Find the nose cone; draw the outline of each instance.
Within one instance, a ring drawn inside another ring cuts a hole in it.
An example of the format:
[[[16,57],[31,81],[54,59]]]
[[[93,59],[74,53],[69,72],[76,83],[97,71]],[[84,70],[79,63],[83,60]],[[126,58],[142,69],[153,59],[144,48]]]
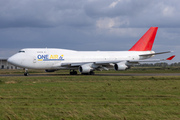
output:
[[[12,64],[16,66],[18,66],[22,63],[21,62],[17,56],[18,55],[14,55],[10,57],[10,59],[9,57],[7,61]]]
[[[12,64],[12,60],[13,62],[12,57],[9,57],[7,60],[8,62]]]
[[[16,57],[10,56],[12,57],[9,57],[7,61],[12,64],[15,65],[14,63],[16,63],[18,61],[14,58]]]

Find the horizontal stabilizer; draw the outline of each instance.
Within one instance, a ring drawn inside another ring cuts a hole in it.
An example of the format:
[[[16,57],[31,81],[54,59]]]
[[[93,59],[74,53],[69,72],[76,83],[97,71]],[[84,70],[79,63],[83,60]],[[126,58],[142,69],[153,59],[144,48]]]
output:
[[[148,54],[143,54],[139,56],[144,56],[155,55],[168,53],[173,52],[174,51],[167,51],[165,52],[154,53]]]
[[[158,62],[162,61],[171,60],[176,56],[174,55],[166,59],[153,59],[139,60],[129,60],[126,62],[132,63],[145,62]]]

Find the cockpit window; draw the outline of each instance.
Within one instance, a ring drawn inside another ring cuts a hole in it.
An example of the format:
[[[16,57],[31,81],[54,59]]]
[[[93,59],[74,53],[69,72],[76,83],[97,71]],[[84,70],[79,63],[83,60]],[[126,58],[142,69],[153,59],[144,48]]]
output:
[[[25,53],[25,51],[19,51],[19,53]]]

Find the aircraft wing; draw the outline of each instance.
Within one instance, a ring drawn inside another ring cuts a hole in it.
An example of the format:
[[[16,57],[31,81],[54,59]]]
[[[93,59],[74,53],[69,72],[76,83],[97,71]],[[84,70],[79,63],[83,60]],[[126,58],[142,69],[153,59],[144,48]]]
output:
[[[79,66],[84,64],[93,63],[91,62],[77,62],[75,63],[62,63],[61,66],[64,67],[70,67],[68,66],[74,67]]]
[[[123,62],[121,61],[100,61],[96,62],[84,62],[70,63],[62,63],[61,65],[62,67],[66,67],[70,66],[73,67],[80,66],[80,65],[92,63],[96,65],[105,65],[114,64],[119,62]]]
[[[102,65],[106,66],[111,65],[122,62],[132,65],[135,64],[139,64],[139,62],[158,62],[162,61],[171,60],[176,56],[174,55],[166,59],[153,59],[139,60],[129,60],[115,61],[105,61],[91,62],[84,62],[70,63],[62,63],[61,66],[64,67],[76,67],[86,64],[91,64],[98,65],[96,66]]]

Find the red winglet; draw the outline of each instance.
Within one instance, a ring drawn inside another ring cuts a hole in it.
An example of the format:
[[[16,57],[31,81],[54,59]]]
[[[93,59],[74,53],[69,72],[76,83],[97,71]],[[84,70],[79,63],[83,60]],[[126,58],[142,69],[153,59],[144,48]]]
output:
[[[170,57],[165,60],[171,60],[176,56],[174,55]]]
[[[129,51],[151,51],[154,41],[158,28],[159,27],[151,27],[139,40]]]

